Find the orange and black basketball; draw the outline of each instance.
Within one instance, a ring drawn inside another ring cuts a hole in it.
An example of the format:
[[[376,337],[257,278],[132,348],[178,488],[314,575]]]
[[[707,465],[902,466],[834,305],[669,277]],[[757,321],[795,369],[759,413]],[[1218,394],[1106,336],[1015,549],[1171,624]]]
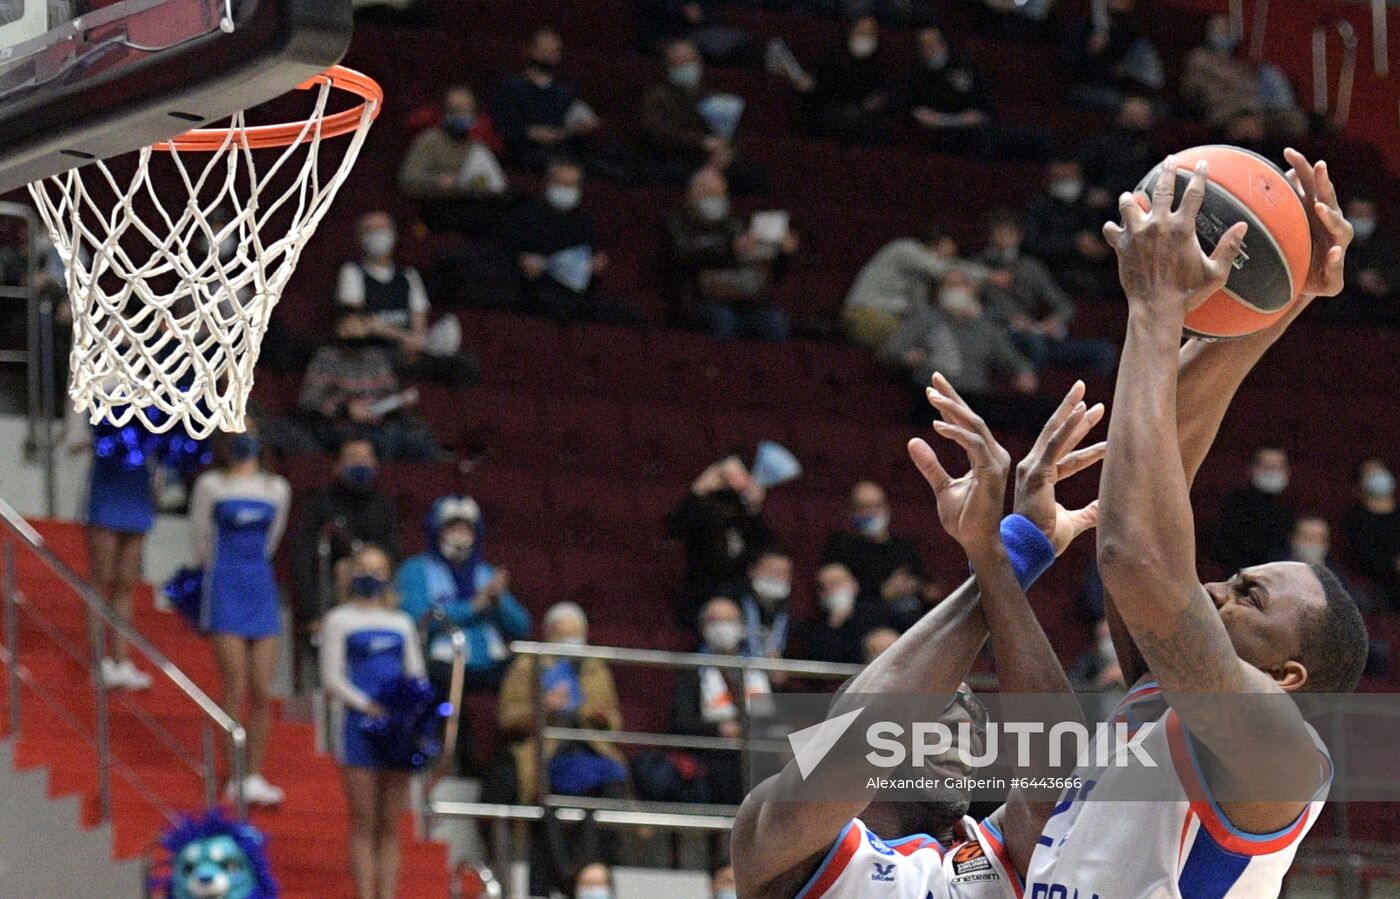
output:
[[[1206,195],[1195,223],[1200,242],[1207,254],[1213,251],[1221,235],[1238,221],[1248,222],[1248,232],[1226,285],[1186,317],[1186,329],[1195,336],[1218,339],[1238,337],[1261,330],[1280,318],[1298,297],[1309,271],[1311,252],[1309,222],[1301,200],[1280,169],[1261,155],[1234,146],[1204,145],[1174,153],[1177,166],[1176,198],[1178,203],[1197,163],[1204,159],[1209,165]],[[1139,201],[1147,204],[1161,170],[1161,164],[1153,168],[1138,185]]]

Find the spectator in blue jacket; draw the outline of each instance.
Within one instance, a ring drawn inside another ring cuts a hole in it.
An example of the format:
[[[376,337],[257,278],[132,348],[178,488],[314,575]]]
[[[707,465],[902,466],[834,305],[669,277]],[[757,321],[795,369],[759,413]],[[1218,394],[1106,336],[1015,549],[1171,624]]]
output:
[[[527,636],[530,628],[529,615],[509,590],[509,573],[484,561],[481,542],[482,518],[478,503],[466,496],[445,496],[435,501],[427,521],[428,549],[404,562],[395,580],[402,610],[426,628],[429,677],[445,696],[453,658],[448,624],[463,630],[467,641],[465,688],[468,692],[490,692],[498,689],[510,659],[509,642]]]

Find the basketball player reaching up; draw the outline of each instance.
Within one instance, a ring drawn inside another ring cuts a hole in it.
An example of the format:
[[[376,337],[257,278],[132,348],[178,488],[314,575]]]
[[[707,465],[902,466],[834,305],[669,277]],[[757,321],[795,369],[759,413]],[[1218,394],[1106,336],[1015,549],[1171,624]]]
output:
[[[855,694],[931,693],[957,694],[938,720],[950,725],[978,718],[979,707],[962,682],[991,630],[1002,692],[1070,695],[1069,683],[1030,606],[1018,578],[1031,579],[1096,520],[1095,505],[1070,512],[1054,500],[1055,483],[1099,461],[1105,445],[1075,449],[1103,415],[1102,405],[1085,408],[1083,383],[1074,385],[1017,469],[1016,514],[1002,521],[1008,458],[985,425],[941,376],[935,376],[928,398],[944,420],[934,424],[937,432],[965,449],[972,467],[962,478],[951,478],[924,440],[911,441],[909,453],[934,490],[941,524],[964,548],[977,573],[930,612],[855,678],[833,704],[831,718],[846,712],[842,701]],[[927,793],[917,801],[896,801],[872,791],[864,801],[807,801],[803,796],[822,795],[810,780],[803,786],[797,765],[791,762],[781,773],[756,786],[741,806],[732,832],[732,857],[740,896],[812,899],[877,896],[910,899],[1018,899],[1021,876],[1053,802],[1033,802],[1019,792],[981,824],[966,816],[967,795],[954,790]],[[1038,553],[1039,564],[1028,567],[1024,560]]]
[[[1141,743],[1159,766],[1080,767],[1084,788],[1068,793],[1048,822],[1031,861],[1028,879],[1031,898],[1276,897],[1301,840],[1315,820],[1330,783],[1330,759],[1286,693],[1352,691],[1359,679],[1366,652],[1365,628],[1353,601],[1327,569],[1288,561],[1243,569],[1225,583],[1199,584],[1189,490],[1239,383],[1312,298],[1337,294],[1351,228],[1341,214],[1325,162],[1314,165],[1290,149],[1290,178],[1310,217],[1314,258],[1299,302],[1270,329],[1229,343],[1180,342],[1185,313],[1224,284],[1245,232],[1240,224],[1229,230],[1210,257],[1202,251],[1194,224],[1206,187],[1206,171],[1197,169],[1174,212],[1175,165],[1167,164],[1146,212],[1127,193],[1119,200],[1124,223],[1104,226],[1117,255],[1130,312],[1102,480],[1098,558],[1120,661],[1128,682],[1135,684],[1114,716],[1132,727],[1154,724]]]

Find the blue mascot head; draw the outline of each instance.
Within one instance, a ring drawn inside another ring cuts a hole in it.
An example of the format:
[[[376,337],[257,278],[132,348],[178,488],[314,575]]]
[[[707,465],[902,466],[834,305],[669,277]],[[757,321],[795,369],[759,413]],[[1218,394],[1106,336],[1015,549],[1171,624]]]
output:
[[[251,825],[226,818],[215,808],[202,819],[186,818],[181,825],[163,837],[161,843],[169,853],[169,871],[154,884],[159,894],[171,899],[276,899],[280,892],[268,866],[265,836]]]

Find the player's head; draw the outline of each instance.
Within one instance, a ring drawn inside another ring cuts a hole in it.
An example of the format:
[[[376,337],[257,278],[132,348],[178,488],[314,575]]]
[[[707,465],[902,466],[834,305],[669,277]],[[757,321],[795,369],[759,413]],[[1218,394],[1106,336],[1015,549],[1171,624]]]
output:
[[[1324,566],[1289,561],[1244,568],[1228,580],[1204,585],[1214,602],[1239,657],[1268,674],[1286,691],[1344,693],[1354,690],[1361,677],[1368,650],[1367,632],[1357,604],[1337,577]]]
[[[968,685],[964,682],[947,701],[936,720],[958,735],[965,731],[971,734],[972,746],[963,746],[959,736],[955,736],[953,747],[930,764],[926,779],[936,784],[921,795],[913,795],[905,789],[889,795],[878,794],[861,815],[862,819],[877,832],[901,836],[924,832],[941,839],[967,812],[971,801],[965,792],[941,785],[948,777],[968,774],[970,770],[958,757],[959,749],[970,756],[984,753],[987,712]],[[844,681],[833,696],[833,704],[849,690],[855,678]]]

